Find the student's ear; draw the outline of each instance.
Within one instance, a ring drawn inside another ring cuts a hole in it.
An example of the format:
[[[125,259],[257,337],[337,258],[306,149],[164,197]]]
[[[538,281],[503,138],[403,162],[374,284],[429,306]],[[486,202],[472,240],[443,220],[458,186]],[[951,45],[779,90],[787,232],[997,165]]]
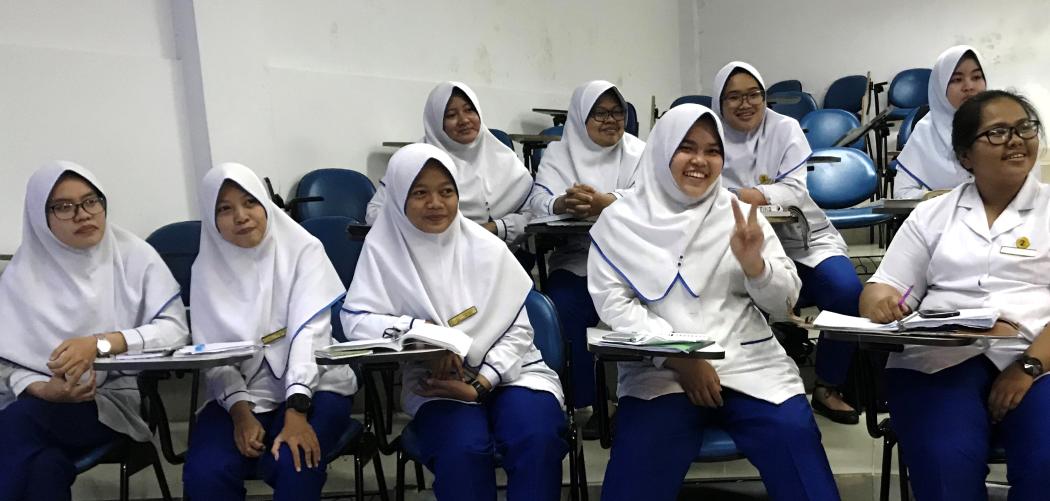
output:
[[[969,149],[956,154],[957,159],[962,167],[968,172],[971,173],[973,172],[973,168]]]

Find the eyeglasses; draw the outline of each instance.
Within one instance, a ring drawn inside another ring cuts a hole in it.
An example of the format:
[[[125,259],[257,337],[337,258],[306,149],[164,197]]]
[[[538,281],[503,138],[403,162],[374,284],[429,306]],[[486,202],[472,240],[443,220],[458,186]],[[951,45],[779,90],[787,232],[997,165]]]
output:
[[[90,215],[96,215],[102,213],[105,209],[105,199],[97,196],[86,199],[79,203],[74,203],[66,201],[53,204],[47,208],[58,220],[72,220],[76,215],[77,211],[81,209],[86,213]]]
[[[764,99],[764,91],[760,90],[755,90],[745,94],[734,94],[728,95],[723,98],[723,102],[733,107],[738,107],[742,105],[745,98],[749,104],[756,105],[760,104]]]
[[[594,119],[596,122],[603,123],[611,120],[619,122],[624,120],[626,116],[625,110],[621,108],[610,110],[600,108],[596,108],[591,113],[589,118]]]
[[[1018,124],[1011,127],[1000,126],[989,129],[975,136],[973,142],[975,142],[982,137],[986,137],[989,143],[993,145],[1002,145],[1007,143],[1015,133],[1020,139],[1027,140],[1036,137],[1040,131],[1041,125],[1039,121],[1031,120],[1025,120]]]

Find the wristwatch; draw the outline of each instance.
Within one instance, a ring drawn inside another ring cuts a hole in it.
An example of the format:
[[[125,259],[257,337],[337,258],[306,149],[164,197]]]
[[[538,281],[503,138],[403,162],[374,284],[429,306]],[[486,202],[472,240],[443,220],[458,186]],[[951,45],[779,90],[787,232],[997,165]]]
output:
[[[100,333],[95,335],[96,343],[97,357],[106,357],[110,355],[112,350],[112,346],[111,342],[107,339],[105,334]]]
[[[286,407],[300,413],[305,415],[309,413],[312,405],[312,398],[302,393],[296,393],[286,399]]]
[[[1027,374],[1035,378],[1044,373],[1044,369],[1041,361],[1037,358],[1026,355],[1023,355],[1018,361],[1023,371]]]
[[[477,396],[475,402],[479,403],[483,402],[490,392],[490,391],[485,385],[475,378],[470,381],[470,385],[476,390]]]

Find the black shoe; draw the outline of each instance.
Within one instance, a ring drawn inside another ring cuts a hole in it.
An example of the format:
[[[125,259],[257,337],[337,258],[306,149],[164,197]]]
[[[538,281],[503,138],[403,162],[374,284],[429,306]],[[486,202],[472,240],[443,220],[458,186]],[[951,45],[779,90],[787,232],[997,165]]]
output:
[[[826,391],[823,387],[819,387],[814,388],[814,393],[811,402],[814,412],[822,415],[834,422],[842,424],[854,425],[859,423],[859,412],[856,410],[832,410],[825,404],[816,395],[818,391]]]
[[[585,440],[598,440],[600,437],[599,421],[600,417],[596,414],[592,414],[591,416],[583,426],[581,430],[581,437]],[[610,419],[610,435],[615,435],[615,411]]]

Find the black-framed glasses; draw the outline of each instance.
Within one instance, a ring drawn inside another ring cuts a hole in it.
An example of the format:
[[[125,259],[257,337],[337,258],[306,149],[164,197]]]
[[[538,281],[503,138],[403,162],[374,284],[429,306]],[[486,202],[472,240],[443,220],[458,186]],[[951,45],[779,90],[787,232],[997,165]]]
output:
[[[1027,140],[1036,137],[1040,131],[1041,125],[1039,121],[1031,120],[1025,120],[1011,127],[1003,126],[997,126],[980,133],[975,136],[973,142],[975,142],[982,137],[986,137],[989,143],[993,145],[1002,145],[1007,143],[1015,133],[1020,139]]]
[[[600,123],[608,122],[610,119],[618,122],[625,120],[626,112],[623,108],[616,108],[612,110],[609,110],[601,108],[597,108],[591,111],[590,118]]]
[[[745,99],[749,104],[756,105],[762,103],[765,97],[764,91],[760,90],[754,90],[745,94],[734,94],[728,95],[723,98],[723,102],[733,107],[738,107],[742,105]]]
[[[71,220],[75,217],[78,210],[82,210],[89,215],[97,215],[103,212],[107,206],[104,197],[94,196],[84,200],[79,203],[75,203],[67,201],[59,202],[52,204],[47,208],[58,220]]]

